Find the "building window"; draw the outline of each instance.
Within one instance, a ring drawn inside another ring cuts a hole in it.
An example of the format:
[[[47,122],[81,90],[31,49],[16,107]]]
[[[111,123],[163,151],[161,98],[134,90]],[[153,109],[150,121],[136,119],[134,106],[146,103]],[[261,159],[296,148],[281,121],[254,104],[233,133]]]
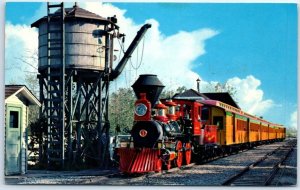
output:
[[[10,128],[19,128],[19,112],[17,111],[10,111],[10,125],[9,123]]]

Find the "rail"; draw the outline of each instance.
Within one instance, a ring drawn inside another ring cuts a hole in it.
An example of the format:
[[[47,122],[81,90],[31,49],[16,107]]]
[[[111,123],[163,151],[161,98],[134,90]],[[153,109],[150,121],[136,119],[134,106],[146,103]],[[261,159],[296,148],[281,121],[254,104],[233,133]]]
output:
[[[228,179],[224,182],[221,184],[224,186],[259,186],[257,185],[265,186],[270,185],[275,175],[279,169],[281,165],[288,157],[293,150],[293,148],[296,144],[296,140],[292,140],[288,142],[288,145],[284,145],[278,148],[267,154],[253,163],[247,166],[242,170],[239,173],[235,174]]]

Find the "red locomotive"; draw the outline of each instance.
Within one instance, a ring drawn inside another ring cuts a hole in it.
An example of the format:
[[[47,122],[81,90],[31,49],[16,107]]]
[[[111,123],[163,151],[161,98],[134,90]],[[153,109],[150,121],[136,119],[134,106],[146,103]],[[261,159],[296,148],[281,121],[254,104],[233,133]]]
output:
[[[158,101],[160,95],[164,87],[155,75],[141,75],[132,87],[138,99],[135,103],[134,124],[131,131],[131,138],[122,142],[120,147],[116,148],[117,153],[119,156],[119,167],[122,172],[127,173],[143,173],[153,171],[158,172],[164,169],[169,169],[172,167],[180,167],[184,164],[189,165],[192,160],[199,161],[226,152],[240,149],[241,147],[254,145],[275,140],[281,140],[285,138],[285,130],[282,126],[270,123],[262,119],[250,115],[238,109],[224,103],[213,100],[205,100],[197,98],[176,98]]]

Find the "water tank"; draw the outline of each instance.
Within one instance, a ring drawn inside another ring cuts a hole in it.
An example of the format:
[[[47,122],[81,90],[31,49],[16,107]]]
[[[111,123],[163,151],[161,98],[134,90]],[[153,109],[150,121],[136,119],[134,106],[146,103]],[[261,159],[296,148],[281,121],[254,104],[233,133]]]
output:
[[[109,20],[100,16],[83,9],[75,5],[74,7],[65,9],[66,14],[65,19],[65,69],[81,69],[100,70],[104,70],[105,64],[105,56],[106,36],[107,32],[105,30],[109,24],[114,24]],[[47,17],[43,17],[32,24],[31,26],[39,28],[39,35],[38,64],[39,71],[45,69],[48,63],[47,53],[48,49],[47,23]],[[59,32],[54,33],[53,31],[60,31],[60,22],[54,22],[50,24],[50,40],[61,39],[61,33]],[[60,48],[60,41],[50,46],[54,48],[49,49],[49,56],[61,57],[61,53],[59,49],[54,49],[56,47]],[[51,57],[50,62],[51,67],[61,66],[61,59],[52,59]],[[60,13],[60,9],[55,12]]]

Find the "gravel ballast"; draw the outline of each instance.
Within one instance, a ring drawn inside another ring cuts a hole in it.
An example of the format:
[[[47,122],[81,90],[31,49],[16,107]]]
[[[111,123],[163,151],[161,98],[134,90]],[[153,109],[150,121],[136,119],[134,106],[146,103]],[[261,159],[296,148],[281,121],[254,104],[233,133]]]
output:
[[[78,184],[83,185],[87,184],[108,185],[113,185],[122,186],[127,185],[150,186],[168,186],[172,185],[181,186],[219,186],[230,177],[237,174],[245,167],[251,164],[262,157],[266,154],[285,144],[287,142],[277,142],[272,144],[264,145],[245,151],[202,164],[198,165],[194,164],[180,168],[175,168],[170,171],[161,173],[152,173],[145,175],[130,176],[130,177],[121,175],[109,176],[106,173],[94,171],[81,172],[70,172],[66,174],[58,172],[48,175],[39,175],[37,171],[34,175],[27,174],[20,176],[10,176],[6,177],[6,183],[9,184]],[[295,185],[297,178],[297,148],[290,155],[275,177],[271,184],[279,186],[286,185]]]

